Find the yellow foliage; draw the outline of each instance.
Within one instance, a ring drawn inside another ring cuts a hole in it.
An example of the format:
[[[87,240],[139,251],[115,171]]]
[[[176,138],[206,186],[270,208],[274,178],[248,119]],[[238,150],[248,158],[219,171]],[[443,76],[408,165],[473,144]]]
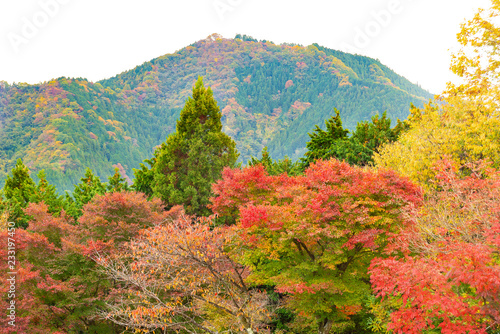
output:
[[[374,160],[377,166],[393,169],[424,186],[428,185],[429,181],[434,179],[435,173],[432,168],[436,162],[444,158],[449,158],[459,166],[481,159],[487,159],[493,162],[494,167],[500,167],[500,118],[497,113],[493,114],[477,103],[454,98],[449,100],[447,104],[440,106],[433,104],[426,105],[423,110],[415,109],[409,120],[410,130],[402,135],[398,141],[384,146],[380,149],[379,153],[374,156]]]
[[[374,159],[377,166],[393,169],[408,177],[424,186],[428,186],[435,175],[432,166],[438,161],[444,158],[449,158],[458,166],[481,159],[490,160],[495,168],[500,168],[500,88],[498,71],[500,67],[498,59],[500,55],[496,42],[500,36],[500,27],[494,26],[494,21],[500,17],[500,0],[492,0],[492,8],[487,11],[480,10],[472,20],[462,25],[461,31],[457,36],[464,49],[452,58],[451,70],[465,80],[459,85],[448,83],[447,89],[435,103],[430,103],[421,110],[413,109],[409,120],[410,130],[403,134],[397,142],[382,147]]]

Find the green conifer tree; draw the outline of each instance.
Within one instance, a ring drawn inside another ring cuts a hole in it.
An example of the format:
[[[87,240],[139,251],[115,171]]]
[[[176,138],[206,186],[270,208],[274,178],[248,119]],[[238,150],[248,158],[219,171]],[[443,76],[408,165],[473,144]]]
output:
[[[63,202],[63,198],[57,192],[55,186],[47,182],[45,171],[41,170],[37,175],[38,181],[35,193],[31,201],[35,203],[38,203],[42,201],[48,206],[48,211],[53,214],[59,214],[64,206]]]
[[[156,161],[153,167],[153,194],[161,198],[169,206],[183,204],[188,214],[209,215],[210,211],[207,206],[212,195],[211,186],[221,175],[223,168],[227,166],[233,167],[238,157],[234,141],[228,136],[222,132],[221,115],[220,110],[210,88],[204,88],[201,76],[194,86],[192,98],[188,98],[176,126],[176,132],[170,135],[157,152]]]
[[[267,147],[264,147],[261,153],[262,157],[259,159],[252,157],[248,164],[250,166],[254,166],[258,164],[262,164],[265,168],[269,175],[279,175],[285,173],[290,176],[296,176],[301,174],[302,170],[301,165],[299,161],[293,162],[289,157],[285,156],[285,158],[277,161],[272,159],[269,154]]]
[[[99,177],[93,174],[92,170],[87,168],[85,175],[81,180],[79,184],[75,185],[75,188],[73,192],[72,197],[66,194],[65,199],[65,210],[68,214],[76,219],[82,215],[82,209],[84,205],[91,201],[94,196],[98,194],[102,195],[102,194],[106,193],[106,189],[105,185],[101,182]]]
[[[364,166],[373,163],[373,155],[383,144],[397,140],[400,134],[408,129],[407,123],[398,120],[396,127],[391,128],[391,121],[387,116],[385,111],[381,118],[377,115],[372,117],[371,122],[365,121],[358,123],[355,131],[348,137],[349,131],[343,128],[339,113],[336,109],[336,115],[325,121],[326,127],[326,131],[317,126],[309,135],[311,139],[306,146],[308,150],[305,155],[301,160],[303,168],[307,167],[313,162],[319,159],[325,159],[335,158],[339,160],[344,160],[352,165]]]
[[[125,178],[120,175],[118,167],[115,167],[115,173],[111,176],[108,178],[108,182],[106,188],[108,193],[109,192],[116,192],[127,191],[131,190]]]
[[[150,197],[153,195],[153,191],[152,187],[154,180],[154,174],[153,167],[156,162],[156,157],[158,153],[158,150],[156,150],[153,158],[144,160],[140,165],[140,169],[134,169],[134,178],[132,187],[135,191],[144,193],[146,196]],[[145,165],[149,165],[149,167]]]
[[[15,167],[11,171],[12,175],[8,175],[3,189],[2,190],[2,197],[3,197],[1,210],[8,212],[8,220],[16,223],[17,227],[27,228],[28,217],[24,213],[23,209],[26,208],[29,203],[32,199],[36,192],[36,186],[30,175],[29,169],[24,165],[21,159],[18,159]]]
[[[339,111],[335,108],[335,115],[325,121],[326,131],[322,129],[317,125],[311,134],[309,132],[310,140],[306,145],[307,151],[301,160],[304,168],[308,167],[313,161],[320,159],[327,159],[334,157],[341,159],[342,147],[348,139],[349,130],[343,128],[342,122]]]

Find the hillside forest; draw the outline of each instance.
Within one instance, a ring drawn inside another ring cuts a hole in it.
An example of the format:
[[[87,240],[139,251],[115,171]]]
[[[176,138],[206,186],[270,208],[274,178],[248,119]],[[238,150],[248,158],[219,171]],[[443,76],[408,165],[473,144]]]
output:
[[[426,103],[427,93],[370,60],[315,46],[279,46],[245,36],[226,41],[215,36],[99,83],[63,78],[36,86],[0,85],[0,104],[8,117],[2,119],[2,137],[1,160],[7,170],[0,200],[0,289],[0,333],[58,334],[179,333],[293,333],[300,334],[367,333],[500,334],[500,95],[498,51],[500,0],[491,0],[491,7],[463,24],[457,36],[463,49],[452,57],[451,70],[461,78],[460,84],[449,83],[446,90]],[[224,62],[215,81],[211,63]],[[51,181],[69,177],[61,190]],[[262,91],[273,95],[256,95],[258,85],[271,85]],[[179,94],[167,93],[187,84],[191,86]],[[138,168],[123,165],[133,155]],[[239,57],[228,58],[228,49],[240,51]],[[255,54],[246,59],[245,47]],[[258,140],[248,131],[260,131]],[[244,71],[237,62],[248,61]],[[406,114],[400,111],[398,105],[406,105]],[[199,70],[186,74],[191,65]],[[370,118],[361,120],[363,109]],[[276,82],[263,79],[271,74]]]
[[[199,76],[211,88],[220,108],[223,131],[235,141],[239,153],[238,162],[245,164],[253,157],[258,157],[265,146],[273,158],[282,160],[286,156],[295,161],[304,156],[309,133],[317,123],[323,128],[324,121],[334,114],[334,107],[339,110],[344,126],[353,132],[358,122],[367,121],[385,111],[393,123],[407,118],[410,104],[421,107],[432,98],[431,94],[398,75],[375,59],[328,49],[315,44],[306,46],[284,44],[278,45],[268,41],[259,41],[247,36],[238,35],[233,39],[225,39],[215,34],[173,53],[159,57],[109,79],[94,83],[82,78],[59,78],[35,85],[0,83],[0,188],[20,157],[33,174],[36,181],[38,172],[44,169],[46,180],[57,187],[58,193],[71,192],[89,167],[103,180],[113,175],[115,167],[130,182],[142,162],[152,156],[156,148],[175,130],[177,119]]]

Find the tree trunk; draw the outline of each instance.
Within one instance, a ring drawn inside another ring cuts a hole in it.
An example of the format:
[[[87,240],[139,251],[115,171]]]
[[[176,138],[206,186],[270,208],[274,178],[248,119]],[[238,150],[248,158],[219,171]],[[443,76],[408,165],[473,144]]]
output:
[[[329,334],[332,326],[333,324],[333,320],[326,318],[319,322],[319,325],[318,334]]]

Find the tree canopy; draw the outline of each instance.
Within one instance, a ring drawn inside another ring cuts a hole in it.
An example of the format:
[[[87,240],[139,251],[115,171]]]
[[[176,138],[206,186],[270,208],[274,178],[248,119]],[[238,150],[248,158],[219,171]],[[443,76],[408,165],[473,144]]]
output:
[[[156,160],[153,167],[153,195],[157,196],[166,202],[169,207],[180,204],[184,205],[187,214],[207,215],[211,213],[207,207],[211,193],[211,184],[220,178],[223,168],[227,166],[234,166],[238,157],[234,142],[229,136],[222,132],[221,114],[210,88],[205,88],[201,76],[193,88],[192,97],[187,100],[177,123],[176,132],[170,135],[156,152]]]

